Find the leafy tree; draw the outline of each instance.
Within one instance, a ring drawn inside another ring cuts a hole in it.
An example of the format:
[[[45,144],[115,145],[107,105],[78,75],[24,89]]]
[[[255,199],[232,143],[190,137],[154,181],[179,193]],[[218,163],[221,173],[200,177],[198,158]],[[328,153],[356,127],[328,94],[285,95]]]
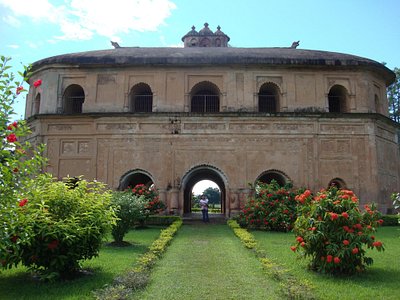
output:
[[[400,123],[400,69],[398,68],[394,68],[394,73],[396,74],[396,78],[394,83],[387,88],[387,93],[389,109],[389,117],[395,121]]]
[[[219,204],[220,202],[221,194],[219,189],[218,188],[208,187],[208,188],[204,190],[203,194],[208,198],[209,202],[209,204]]]

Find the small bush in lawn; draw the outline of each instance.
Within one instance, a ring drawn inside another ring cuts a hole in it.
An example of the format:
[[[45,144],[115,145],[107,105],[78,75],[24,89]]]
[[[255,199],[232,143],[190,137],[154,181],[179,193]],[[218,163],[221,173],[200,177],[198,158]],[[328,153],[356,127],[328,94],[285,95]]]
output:
[[[296,235],[296,243],[290,248],[294,251],[300,252],[304,257],[311,257],[310,268],[321,273],[340,274],[351,274],[365,270],[366,266],[371,265],[373,261],[371,257],[366,257],[366,252],[364,247],[370,248],[374,248],[380,251],[384,250],[382,242],[375,240],[374,233],[377,227],[383,223],[379,213],[376,209],[375,205],[365,205],[366,212],[362,213],[358,207],[359,201],[352,191],[346,190],[339,190],[333,187],[328,190],[323,190],[313,197],[311,191],[307,190],[301,195],[296,196],[296,200],[300,203],[299,207],[299,216],[295,223],[294,231]]]
[[[142,289],[148,284],[149,280],[149,272],[141,272],[129,271],[129,272],[121,276],[117,277],[114,281],[114,285],[122,285],[134,291],[141,289]]]
[[[128,232],[131,226],[143,219],[143,220],[150,214],[150,210],[148,208],[148,202],[144,196],[138,196],[129,191],[123,192],[114,192],[112,196],[112,200],[111,205],[116,212],[118,219],[112,228],[112,235],[116,244],[119,245],[123,245],[123,238]]]
[[[295,194],[288,189],[292,186],[287,185],[284,187],[279,186],[276,181],[272,180],[270,184],[260,183],[258,184],[254,198],[250,198],[246,205],[238,215],[237,218],[238,223],[243,227],[255,228],[267,230],[282,231],[287,231],[292,229],[294,221],[296,220],[296,208],[297,204],[294,198]]]

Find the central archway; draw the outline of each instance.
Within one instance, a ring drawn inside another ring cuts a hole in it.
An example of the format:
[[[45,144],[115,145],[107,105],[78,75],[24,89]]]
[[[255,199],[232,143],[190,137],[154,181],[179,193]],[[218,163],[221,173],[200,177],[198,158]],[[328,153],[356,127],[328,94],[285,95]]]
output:
[[[222,171],[212,166],[206,165],[201,165],[193,168],[185,174],[182,180],[183,196],[184,201],[183,206],[183,214],[191,213],[192,189],[196,183],[202,180],[209,180],[214,182],[219,188],[221,192],[221,213],[225,215],[226,209],[226,188],[227,180],[225,176]]]

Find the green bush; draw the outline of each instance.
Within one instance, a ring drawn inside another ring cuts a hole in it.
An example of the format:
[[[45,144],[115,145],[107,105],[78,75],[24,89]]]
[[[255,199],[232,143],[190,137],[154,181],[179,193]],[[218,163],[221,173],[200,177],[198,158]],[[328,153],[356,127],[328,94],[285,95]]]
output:
[[[124,192],[114,192],[112,195],[112,200],[111,205],[115,211],[118,218],[116,222],[112,228],[112,235],[116,244],[123,244],[123,239],[125,235],[134,224],[145,220],[150,213],[150,210],[146,207],[148,206],[148,202],[144,196],[138,196],[128,191]]]
[[[281,231],[287,231],[292,229],[294,221],[296,220],[296,208],[297,204],[294,198],[295,194],[289,191],[290,186],[280,187],[275,180],[272,180],[270,184],[259,183],[256,189],[256,193],[253,199],[250,199],[243,209],[236,217],[237,221],[243,227],[254,228],[266,230]]]
[[[147,218],[146,223],[148,225],[171,225],[174,221],[182,219],[178,216],[166,216],[156,215],[152,215]]]
[[[300,203],[299,208],[299,216],[295,224],[294,231],[297,236],[295,245],[290,248],[294,251],[298,251],[304,257],[311,257],[310,268],[321,273],[342,274],[351,274],[363,271],[367,265],[371,265],[373,261],[371,257],[366,257],[366,252],[363,248],[364,244],[367,248],[375,248],[379,251],[384,250],[383,244],[379,241],[375,241],[374,233],[377,227],[384,222],[380,217],[380,213],[376,210],[375,205],[365,205],[366,212],[362,213],[358,206],[358,199],[351,190],[339,190],[335,188],[331,188],[328,190],[323,190],[313,197],[311,191],[307,190],[301,195],[296,196],[296,200]]]
[[[98,182],[88,182],[82,179],[73,190],[63,182],[56,181],[49,175],[40,175],[32,184],[26,197],[18,203],[3,222],[5,229],[3,236],[1,257],[4,267],[16,266],[20,262],[40,275],[42,279],[52,279],[59,276],[66,277],[73,275],[80,269],[79,262],[97,256],[104,236],[109,231],[114,220],[114,212],[109,208],[110,194],[104,189],[104,185]],[[5,235],[9,237],[8,243],[4,239]]]
[[[381,225],[386,226],[400,226],[400,216],[398,215],[382,215],[383,224]]]

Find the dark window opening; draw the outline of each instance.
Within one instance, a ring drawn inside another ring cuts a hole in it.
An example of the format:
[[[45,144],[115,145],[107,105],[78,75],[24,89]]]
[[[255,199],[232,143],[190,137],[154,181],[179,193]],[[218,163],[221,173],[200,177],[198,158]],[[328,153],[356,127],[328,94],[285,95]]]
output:
[[[85,94],[83,88],[78,85],[75,84],[68,86],[64,93],[63,99],[64,107],[64,113],[69,114],[83,113],[82,112],[83,105],[85,98]]]
[[[264,84],[260,89],[258,99],[258,104],[259,112],[274,113],[278,111],[278,92],[277,87],[271,84]]]
[[[329,92],[328,97],[329,112],[336,113],[341,113],[346,112],[346,90],[343,86],[336,85],[331,88]]]
[[[131,111],[136,112],[152,112],[153,100],[153,94],[150,88],[147,84],[142,83],[136,85],[132,88],[131,97]]]
[[[213,84],[209,82],[201,82],[195,86],[192,90],[191,95],[191,112],[201,113],[212,112],[220,112],[220,99],[219,95],[220,93],[218,88]]]
[[[285,186],[286,182],[286,180],[284,176],[276,172],[268,172],[264,174],[257,180],[263,183],[270,184],[272,180],[274,180],[281,186]]]

